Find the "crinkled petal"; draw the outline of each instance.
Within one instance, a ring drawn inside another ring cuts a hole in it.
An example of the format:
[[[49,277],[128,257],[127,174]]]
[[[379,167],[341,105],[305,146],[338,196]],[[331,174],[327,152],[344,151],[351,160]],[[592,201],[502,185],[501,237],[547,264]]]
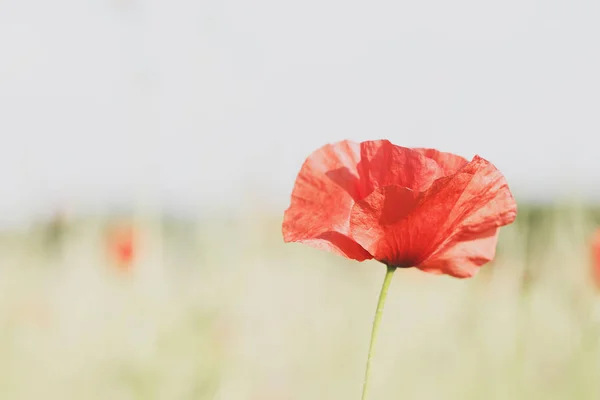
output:
[[[366,249],[376,259],[384,263],[401,267],[413,266],[418,259],[424,243],[420,240],[426,236],[419,233],[423,230],[429,231],[429,227],[417,220],[414,224],[405,223],[418,206],[419,198],[419,192],[413,191],[407,188],[399,186],[386,186],[376,190],[364,199],[359,201],[354,205],[350,219],[350,229],[352,237]]]
[[[327,231],[313,239],[307,239],[295,240],[314,248],[326,251],[352,259],[359,261],[369,260],[373,258],[371,254],[367,252],[364,248],[347,235],[334,231]]]
[[[426,157],[434,160],[439,166],[443,171],[444,176],[455,174],[459,169],[466,165],[469,161],[463,157],[452,153],[437,151],[439,150],[428,148],[416,148],[412,149],[418,152]]]
[[[375,258],[387,264],[403,267],[416,266],[432,272],[436,271],[459,277],[468,275],[474,266],[478,267],[489,260],[489,246],[496,241],[489,238],[491,230],[512,222],[516,215],[516,205],[504,178],[494,166],[482,158],[475,157],[473,161],[463,166],[456,174],[436,180],[428,190],[418,193],[400,187],[390,186],[378,189],[354,205],[350,220],[351,235]]]
[[[313,247],[333,252],[360,261],[372,258],[370,254],[349,236],[349,218],[351,209],[354,203],[354,197],[358,196],[359,186],[357,167],[360,157],[360,145],[350,141],[343,141],[337,143],[324,146],[311,154],[304,163],[297,177],[291,198],[291,206],[284,212],[283,231],[284,242],[302,242]]]
[[[457,176],[464,174],[472,174],[470,181],[457,201],[443,228],[445,239],[426,259],[417,265],[424,270],[435,268],[441,269],[445,273],[458,277],[471,277],[480,266],[492,260],[495,254],[495,245],[497,241],[497,228],[510,224],[516,219],[517,207],[504,176],[490,163],[484,159],[477,156],[471,162],[461,169]]]
[[[493,228],[488,231],[474,234],[462,241],[458,241],[444,251],[439,253],[438,255],[422,263],[419,267],[423,271],[436,274],[447,274],[459,278],[468,278],[474,276],[480,267],[493,259],[495,255],[497,241],[498,239],[499,228]]]
[[[426,156],[420,152],[412,149],[394,145],[387,140],[361,142],[360,149],[361,160],[357,167],[361,182],[361,196],[357,200],[364,198],[378,188],[393,185],[403,187],[417,191],[425,190],[437,179],[444,176],[444,171],[435,160]]]

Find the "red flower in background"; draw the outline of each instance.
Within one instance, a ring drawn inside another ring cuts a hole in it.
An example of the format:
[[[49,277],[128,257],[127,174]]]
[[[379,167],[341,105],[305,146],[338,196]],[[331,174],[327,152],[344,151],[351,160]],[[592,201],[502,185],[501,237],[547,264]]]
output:
[[[110,256],[120,270],[127,271],[131,269],[136,255],[136,233],[132,225],[124,224],[115,227],[110,230],[108,238],[108,251]]]
[[[600,288],[600,229],[597,229],[592,239],[592,272],[593,278],[597,287]]]
[[[504,177],[491,163],[476,155],[470,162],[460,156],[431,149],[411,149],[394,145],[386,139],[359,143],[345,141],[326,145],[311,154],[301,168],[292,193],[290,206],[284,214],[283,231],[284,242],[301,242],[316,248],[327,250],[358,261],[373,259],[394,267],[416,267],[424,271],[463,278],[472,276],[482,265],[493,259],[500,227],[512,223],[516,217],[516,204]]]

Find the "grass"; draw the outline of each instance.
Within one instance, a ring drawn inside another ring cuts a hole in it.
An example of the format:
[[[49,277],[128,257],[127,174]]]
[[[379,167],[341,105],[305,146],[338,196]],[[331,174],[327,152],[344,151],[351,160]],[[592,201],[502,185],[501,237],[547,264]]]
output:
[[[132,273],[119,273],[105,255],[104,234],[109,218],[80,218],[61,223],[42,223],[0,234],[0,400],[131,399],[191,399],[246,400],[359,399],[372,318],[385,267],[374,262],[356,263],[303,246],[281,243],[279,216],[249,213],[238,218],[202,220],[139,218],[140,254]],[[600,399],[600,295],[590,281],[589,236],[600,220],[600,213],[592,207],[566,204],[545,207],[521,205],[517,223],[502,230],[497,258],[470,281],[438,277],[411,270],[397,270],[388,297],[373,369],[372,399]]]

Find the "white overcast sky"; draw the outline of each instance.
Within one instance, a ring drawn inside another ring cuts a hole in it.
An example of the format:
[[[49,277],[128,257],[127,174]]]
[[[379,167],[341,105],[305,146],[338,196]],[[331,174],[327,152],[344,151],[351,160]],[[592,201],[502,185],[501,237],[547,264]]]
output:
[[[149,198],[172,207],[192,207],[196,205],[243,206],[252,187],[277,206],[285,207],[296,174],[306,154],[325,143],[347,138],[359,141],[385,137],[400,145],[433,147],[470,157],[477,153],[498,165],[519,197],[545,199],[600,191],[600,1],[469,0],[379,1],[319,0],[169,0],[0,0],[0,222],[61,205],[88,206]]]

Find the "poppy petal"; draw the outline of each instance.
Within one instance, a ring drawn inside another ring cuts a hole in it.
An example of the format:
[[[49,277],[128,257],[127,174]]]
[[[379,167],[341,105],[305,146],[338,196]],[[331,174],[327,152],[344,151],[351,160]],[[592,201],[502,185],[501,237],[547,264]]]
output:
[[[357,202],[353,208],[350,225],[352,237],[377,259],[387,264],[403,267],[416,266],[431,271],[437,270],[455,276],[463,276],[467,273],[458,269],[457,264],[468,270],[473,266],[479,266],[490,260],[489,248],[493,240],[489,238],[491,230],[512,222],[516,215],[516,205],[504,178],[494,166],[482,158],[475,157],[473,161],[462,167],[457,174],[436,180],[428,190],[418,193],[401,187],[391,186],[378,189],[361,201]],[[453,259],[452,254],[461,255]],[[471,258],[466,254],[475,254]]]
[[[516,203],[502,174],[490,163],[484,159],[477,156],[471,162],[464,167],[453,177],[453,181],[465,174],[471,174],[471,178],[456,202],[443,227],[445,239],[434,252],[417,266],[423,270],[440,269],[445,273],[458,277],[465,277],[472,276],[479,267],[493,259],[498,235],[497,228],[511,223],[515,220],[517,211]],[[437,197],[443,193],[430,194]],[[450,187],[454,182],[448,182]]]
[[[448,248],[441,252],[436,256],[425,261],[417,267],[426,272],[437,274],[447,274],[459,278],[468,278],[474,276],[481,266],[492,260],[495,254],[499,230],[498,228],[493,228],[488,231],[473,234],[458,241]]]
[[[349,236],[349,223],[350,211],[359,192],[359,180],[356,166],[360,159],[360,145],[350,141],[343,141],[333,144],[326,145],[311,154],[304,163],[298,175],[292,194],[290,207],[285,211],[283,225],[283,236],[285,242],[301,242],[313,247],[333,252],[360,261],[373,257]]]
[[[444,176],[444,172],[434,159],[427,157],[419,152],[412,149],[394,145],[387,140],[364,141],[360,145],[360,162],[357,167],[362,185],[361,198],[365,197],[380,187],[394,185],[408,188],[412,190],[421,191],[426,189],[437,179]]]
[[[455,174],[458,170],[468,163],[469,161],[463,157],[452,153],[444,152],[439,151],[435,149],[425,148],[416,148],[412,149],[418,152],[426,157],[434,160],[442,169],[444,173],[444,176]]]
[[[471,174],[462,173],[436,180],[431,188],[423,192],[412,192],[412,201],[406,193],[409,189],[393,186],[378,189],[362,201],[356,203],[352,211],[350,224],[352,236],[378,260],[390,265],[401,267],[417,266],[440,246],[446,238],[449,230],[448,221],[465,189],[473,178]],[[392,214],[389,208],[400,208],[404,210],[402,218],[385,218]]]
[[[401,267],[408,267],[418,260],[419,248],[422,244],[419,240],[423,237],[420,233],[423,228],[428,229],[423,225],[405,223],[418,206],[419,192],[400,186],[386,186],[376,190],[364,199],[357,202],[353,207],[350,220],[350,229],[352,237],[366,249],[376,259],[386,264]]]
[[[323,250],[335,254],[359,261],[363,261],[374,258],[373,256],[354,240],[348,236],[335,231],[327,231],[313,239],[306,239],[294,240],[296,241],[317,249]]]
[[[510,224],[515,220],[517,211],[516,203],[510,191],[503,175],[498,171],[494,165],[479,156],[475,156],[473,160],[462,168],[459,172],[451,177],[448,182],[439,182],[444,186],[454,189],[460,188],[462,192],[454,205],[452,212],[448,217],[446,226],[452,229],[445,232],[457,235],[469,233],[479,233],[493,228]],[[438,190],[435,183],[427,195],[432,196],[442,194],[447,190]],[[465,176],[468,177],[468,181],[464,180]],[[444,197],[437,200],[443,201]]]

